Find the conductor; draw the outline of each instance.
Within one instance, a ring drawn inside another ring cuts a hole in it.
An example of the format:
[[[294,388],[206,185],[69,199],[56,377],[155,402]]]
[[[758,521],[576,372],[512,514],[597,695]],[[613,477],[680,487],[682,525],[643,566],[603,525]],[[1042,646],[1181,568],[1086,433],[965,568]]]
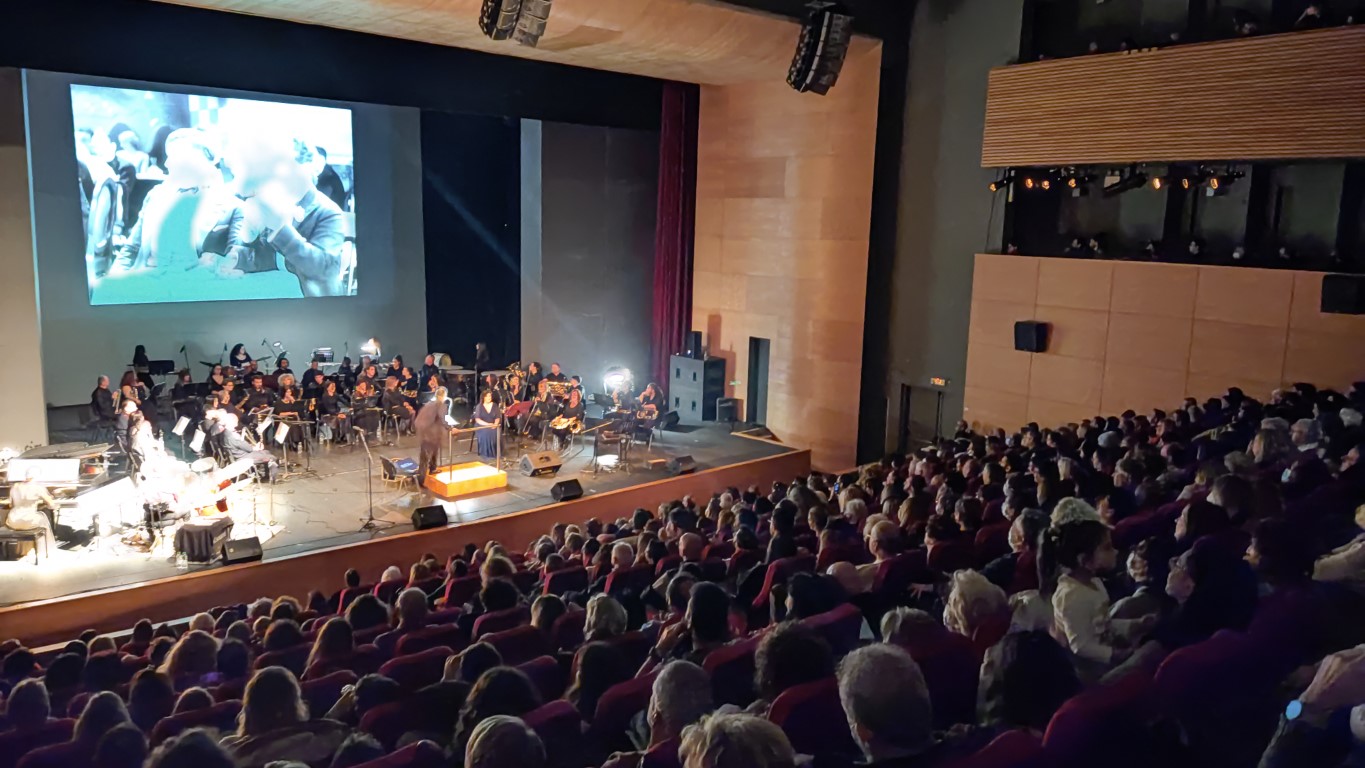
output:
[[[414,420],[414,429],[420,441],[419,463],[420,467],[420,482],[425,483],[426,476],[435,470],[441,444],[451,429],[446,424],[448,401],[448,393],[446,387],[437,387],[434,392],[434,398],[422,406]]]

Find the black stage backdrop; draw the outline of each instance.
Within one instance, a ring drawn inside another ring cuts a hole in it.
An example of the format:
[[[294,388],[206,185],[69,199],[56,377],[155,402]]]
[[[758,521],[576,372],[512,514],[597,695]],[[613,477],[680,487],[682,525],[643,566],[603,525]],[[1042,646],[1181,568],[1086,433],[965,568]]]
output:
[[[502,368],[519,355],[521,323],[520,178],[520,120],[423,111],[421,119],[428,342],[431,350],[450,354],[457,364],[472,365],[475,342],[488,343],[492,365]]]

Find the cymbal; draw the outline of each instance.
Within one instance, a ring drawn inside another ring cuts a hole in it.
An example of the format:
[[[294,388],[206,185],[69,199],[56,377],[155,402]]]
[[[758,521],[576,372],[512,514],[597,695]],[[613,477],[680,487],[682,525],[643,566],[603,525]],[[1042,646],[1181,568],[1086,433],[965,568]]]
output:
[[[212,368],[221,364],[220,362],[216,362],[204,361],[200,360],[199,363],[208,367]]]
[[[254,358],[254,362],[259,362],[269,360],[274,358],[273,354]]]

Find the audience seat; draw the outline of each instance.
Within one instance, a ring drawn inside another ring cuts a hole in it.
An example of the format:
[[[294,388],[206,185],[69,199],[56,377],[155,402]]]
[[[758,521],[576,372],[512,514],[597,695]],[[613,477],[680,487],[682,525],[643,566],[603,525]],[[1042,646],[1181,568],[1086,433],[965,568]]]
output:
[[[547,652],[545,635],[538,629],[529,624],[511,629],[487,634],[480,639],[498,650],[504,665],[514,666],[541,656]]]
[[[376,672],[386,659],[380,650],[372,644],[359,645],[350,654],[334,659],[316,662],[306,670],[303,680],[307,681],[322,678],[340,671],[348,671],[359,677]],[[240,684],[244,687],[245,681]]]
[[[653,582],[654,568],[646,564],[614,570],[607,578],[604,591],[608,594],[614,596],[637,596],[650,587]]]
[[[243,698],[246,685],[250,678],[246,677],[226,681],[213,688],[208,689],[215,703],[220,703],[236,699],[239,700]]]
[[[873,582],[872,592],[880,596],[893,599],[898,598],[914,583],[928,583],[933,580],[928,571],[926,551],[921,548],[897,555],[882,562],[879,566]]]
[[[764,553],[754,550],[737,550],[729,559],[727,563],[727,579],[733,580],[762,562]]]
[[[406,746],[387,756],[353,766],[353,768],[444,768],[449,764],[443,750],[433,742],[424,740]]]
[[[757,635],[731,643],[708,654],[703,663],[703,667],[711,676],[716,705],[731,704],[743,707],[751,703],[756,695],[754,690],[755,656],[762,634]]]
[[[674,738],[649,749],[643,754],[640,764],[640,768],[682,768],[679,752],[682,740]]]
[[[463,614],[463,608],[456,606],[454,607],[446,607],[439,610],[435,610],[430,612],[427,619],[427,626],[432,626],[445,625],[453,623]]]
[[[552,701],[561,697],[566,687],[565,672],[557,658],[551,655],[544,655],[518,665],[518,669],[527,675],[540,693],[543,701]]]
[[[154,747],[186,730],[200,727],[213,728],[225,733],[232,731],[235,727],[237,718],[242,708],[242,702],[238,700],[231,700],[216,704],[206,709],[191,711],[161,719],[152,730],[149,739],[150,746]]]
[[[551,640],[555,650],[571,650],[584,643],[584,629],[586,618],[586,611],[580,610],[570,610],[556,620],[551,630]]]
[[[976,567],[981,568],[997,558],[1009,553],[1011,550],[1009,542],[1009,533],[1012,523],[1008,522],[1002,522],[982,527],[977,531],[974,542]]]
[[[682,558],[680,555],[672,554],[660,559],[656,565],[655,570],[655,577],[660,576],[669,571],[678,568],[682,563]]]
[[[593,720],[586,733],[586,737],[597,761],[617,750],[630,750],[632,746],[626,735],[632,717],[647,708],[651,695],[653,682],[658,670],[647,675],[631,679],[613,686],[603,693],[596,706]]]
[[[700,565],[702,572],[702,580],[709,582],[718,584],[722,583],[726,580],[728,568],[728,564],[725,560],[718,558],[706,558],[701,561]]]
[[[469,576],[453,579],[448,582],[443,596],[447,607],[455,607],[462,606],[469,602],[471,598],[478,594],[482,587],[481,575],[475,574]]]
[[[735,553],[735,547],[732,541],[727,541],[709,544],[703,551],[703,559],[718,558],[727,560]]]
[[[586,591],[589,586],[589,578],[586,569],[581,566],[568,567],[551,573],[546,576],[543,589],[543,594],[551,594],[561,596],[568,592],[575,591]]]
[[[464,631],[454,624],[430,626],[407,634],[400,638],[395,646],[395,656],[409,655],[421,652],[431,648],[442,646],[458,649],[463,649],[467,644],[465,638]]]
[[[393,750],[404,734],[413,731],[421,733],[434,733],[452,728],[452,724],[436,722],[440,713],[424,706],[424,702],[416,697],[409,696],[399,700],[376,706],[366,711],[359,725],[359,730],[372,736],[382,744],[386,750]]]
[[[848,562],[858,566],[870,561],[870,557],[866,547],[861,544],[835,544],[820,549],[816,560],[815,569],[818,573],[823,573],[832,565],[837,562]]]
[[[400,656],[389,661],[380,667],[379,674],[391,678],[407,691],[412,691],[439,681],[442,677],[446,659],[455,653],[447,645],[427,649],[418,653]]]
[[[253,664],[253,670],[259,670],[274,666],[280,666],[289,670],[298,678],[303,678],[307,661],[312,649],[308,643],[300,643],[284,650],[268,652],[257,657]]]
[[[527,594],[536,589],[541,579],[541,575],[539,571],[527,570],[518,570],[512,574],[511,580],[521,594]]]
[[[371,644],[381,635],[391,630],[387,624],[381,624],[361,630],[354,631],[353,642],[357,647],[362,645]]]
[[[1044,768],[1051,765],[1047,760],[1041,743],[1036,736],[1025,730],[1012,730],[1000,734],[988,744],[969,756],[947,764],[946,768]]]
[[[832,677],[792,687],[783,692],[772,702],[767,718],[785,732],[794,750],[799,754],[813,755],[818,765],[829,759],[852,760],[860,756],[860,749],[853,740],[839,697],[837,678]]]
[[[922,670],[930,696],[935,728],[946,729],[957,723],[975,722],[978,691],[980,662],[970,639],[937,624],[931,632],[925,632],[910,643],[903,645]]]
[[[22,731],[16,730],[0,731],[0,768],[14,768],[20,758],[32,751],[47,746],[65,742],[70,739],[76,721],[72,719],[51,719],[45,724],[37,728]]]
[[[17,768],[86,768],[93,765],[90,748],[72,741],[68,741],[35,748],[22,757],[18,758],[16,764]]]
[[[72,697],[67,705],[66,710],[65,717],[74,719],[78,719],[90,698],[94,695],[92,692],[86,691]]]
[[[965,538],[958,540],[936,544],[928,548],[927,561],[929,568],[939,573],[950,574],[959,570],[969,569],[974,566],[976,555],[974,542]]]
[[[814,555],[799,555],[780,559],[769,564],[761,590],[754,600],[752,606],[756,610],[767,611],[772,588],[778,585],[785,585],[792,575],[801,572],[811,572],[815,569],[816,559]]]
[[[342,669],[324,676],[301,683],[301,693],[308,705],[311,716],[317,719],[330,710],[338,701],[345,686],[355,684],[359,676],[353,671]]]
[[[1090,768],[1101,765],[1111,768],[1145,768],[1158,763],[1151,758],[1152,741],[1147,727],[1154,713],[1155,689],[1151,678],[1143,672],[1136,672],[1116,681],[1089,689],[1073,697],[1063,704],[1053,716],[1045,732],[1043,743],[1048,757],[1060,768]]]
[[[643,632],[638,630],[625,633],[607,641],[617,652],[622,661],[624,667],[630,669],[637,669],[642,666],[654,644],[654,640]]]
[[[529,609],[523,605],[509,609],[487,613],[477,618],[473,626],[471,634],[471,642],[478,642],[484,635],[511,629],[529,623],[530,618]]]
[[[398,593],[407,586],[407,580],[405,578],[386,581],[381,582],[374,587],[373,593],[379,600],[387,605],[392,605]]]
[[[554,700],[525,715],[524,722],[539,736],[545,747],[548,768],[580,768],[583,761],[579,758],[583,753],[583,724],[577,709],[566,700]]]
[[[860,642],[864,618],[858,607],[849,602],[830,611],[803,619],[801,623],[819,633],[830,646],[837,659],[857,648]]]

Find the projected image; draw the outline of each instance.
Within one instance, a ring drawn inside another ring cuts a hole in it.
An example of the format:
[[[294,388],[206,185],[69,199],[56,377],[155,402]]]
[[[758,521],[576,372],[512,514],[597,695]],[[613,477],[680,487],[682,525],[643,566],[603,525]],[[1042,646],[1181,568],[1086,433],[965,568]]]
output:
[[[74,85],[70,86],[85,240],[85,261],[90,303],[96,305],[356,295],[357,291],[354,176],[351,112],[347,109],[170,92]]]

